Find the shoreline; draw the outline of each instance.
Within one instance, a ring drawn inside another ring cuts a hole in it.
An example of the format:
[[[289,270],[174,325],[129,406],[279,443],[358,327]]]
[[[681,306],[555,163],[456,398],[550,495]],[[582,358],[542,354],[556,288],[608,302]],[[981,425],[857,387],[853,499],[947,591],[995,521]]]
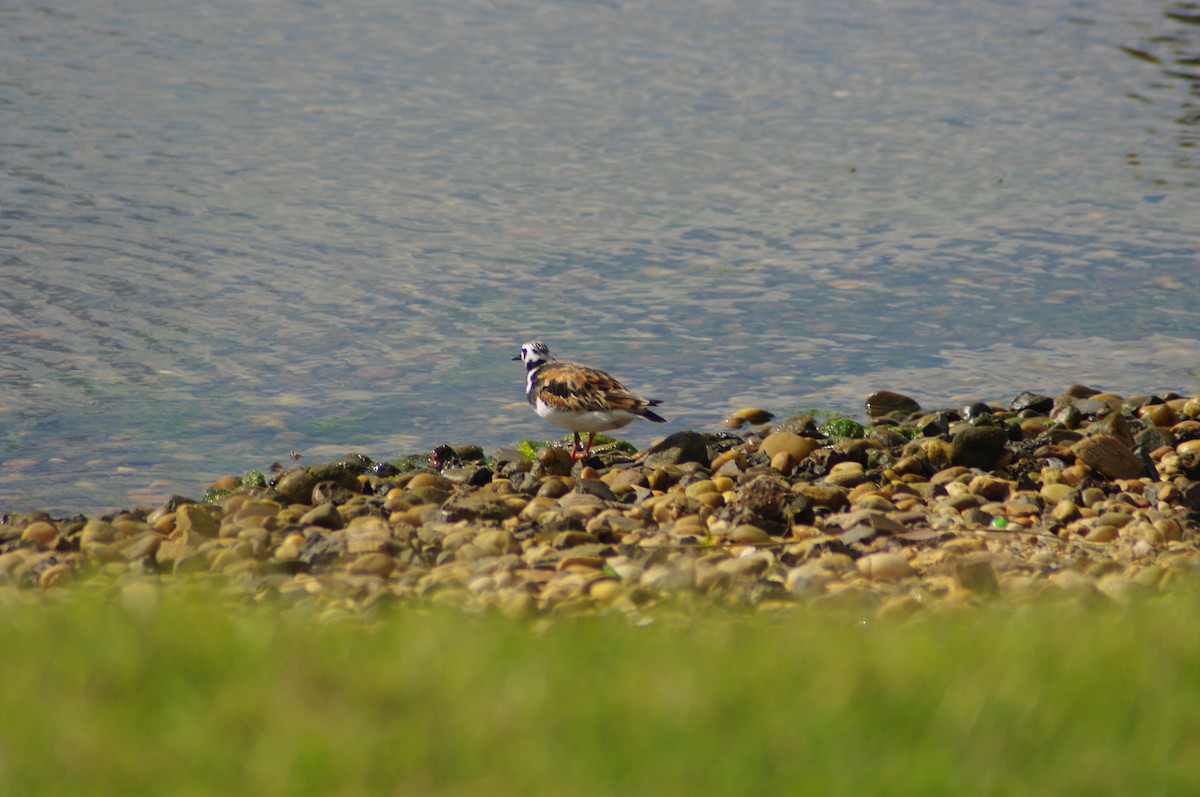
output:
[[[1124,397],[1075,385],[1055,397],[1025,392],[1003,402],[927,411],[905,396],[881,391],[866,397],[867,421],[797,415],[780,420],[752,407],[730,414],[727,433],[677,431],[640,453],[621,441],[602,445],[586,463],[573,463],[564,448],[530,443],[486,453],[476,446],[445,446],[389,464],[354,454],[320,465],[220,478],[203,501],[176,497],[157,509],[58,519],[40,511],[5,515],[0,523],[0,587],[40,600],[85,591],[120,600],[157,600],[163,591],[202,583],[233,600],[305,605],[330,617],[369,614],[377,607],[436,605],[522,617],[615,613],[636,617],[691,600],[764,612],[819,606],[878,618],[1047,599],[1122,604],[1163,593],[1200,572],[1200,398],[1175,394]]]

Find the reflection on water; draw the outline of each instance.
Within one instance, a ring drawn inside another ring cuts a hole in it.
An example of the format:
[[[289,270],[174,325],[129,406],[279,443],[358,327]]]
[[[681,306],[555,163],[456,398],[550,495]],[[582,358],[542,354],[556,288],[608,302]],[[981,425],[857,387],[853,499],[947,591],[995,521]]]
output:
[[[673,427],[710,425],[733,406],[827,407],[857,414],[867,391],[888,386],[937,405],[1083,382],[1114,390],[1196,390],[1196,56],[1195,6],[1110,0],[1072,9],[974,0],[953,7],[729,2],[346,2],[326,7],[106,0],[0,9],[0,509],[94,510],[196,494],[219,473],[263,467],[297,449],[309,461],[354,450],[386,458],[452,440],[498,445],[552,433],[523,404],[521,369],[509,361],[522,340],[541,336],[558,353],[614,369],[634,388],[662,398]],[[633,427],[630,438],[645,444],[658,429]]]

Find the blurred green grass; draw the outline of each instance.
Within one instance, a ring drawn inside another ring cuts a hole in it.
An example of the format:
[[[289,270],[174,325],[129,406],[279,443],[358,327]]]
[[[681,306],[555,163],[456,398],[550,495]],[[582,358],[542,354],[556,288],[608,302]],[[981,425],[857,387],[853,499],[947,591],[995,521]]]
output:
[[[88,597],[45,606],[12,600],[0,610],[0,793],[7,795],[679,795],[716,794],[928,795],[1197,794],[1200,786],[1200,595],[1188,591],[1125,608],[1083,608],[1070,604],[996,608],[895,622],[859,622],[845,616],[798,611],[766,618],[709,611],[663,616],[644,628],[618,618],[574,618],[546,626],[442,611],[392,610],[371,621],[321,625],[308,616],[262,607],[231,610],[202,599],[163,599],[153,608],[131,611]]]

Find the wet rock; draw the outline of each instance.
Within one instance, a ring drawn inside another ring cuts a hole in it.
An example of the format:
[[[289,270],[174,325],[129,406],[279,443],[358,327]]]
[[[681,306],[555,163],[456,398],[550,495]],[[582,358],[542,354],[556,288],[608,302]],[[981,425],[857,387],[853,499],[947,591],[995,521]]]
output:
[[[892,414],[909,414],[921,411],[918,402],[910,397],[886,390],[872,392],[867,398],[865,404],[867,415],[872,418]]]
[[[323,503],[306,513],[298,520],[301,526],[316,526],[331,530],[337,530],[344,527],[345,522],[337,507],[332,503]]]
[[[214,537],[219,534],[220,522],[217,518],[213,509],[207,506],[198,504],[187,504],[179,508],[175,514],[175,534],[182,538],[186,538],[193,535],[201,537]]]
[[[995,466],[1004,451],[1008,438],[1007,432],[1002,428],[993,426],[968,426],[960,430],[954,437],[951,444],[950,460],[953,464],[971,468],[989,469]]]
[[[1079,460],[1103,476],[1110,479],[1122,479],[1136,478],[1144,475],[1144,466],[1140,459],[1126,446],[1114,437],[1104,434],[1096,434],[1087,437],[1072,446],[1071,450]]]
[[[768,423],[774,418],[773,414],[765,410],[758,408],[743,408],[732,413],[724,419],[724,423],[728,428],[737,429],[746,424],[757,425]]]
[[[1053,407],[1054,401],[1052,397],[1029,391],[1024,391],[1009,402],[1009,409],[1015,412],[1029,411],[1040,414],[1048,414]]]
[[[643,463],[648,467],[657,467],[663,465],[675,465],[687,462],[694,462],[707,465],[709,461],[708,448],[704,436],[696,431],[683,430],[670,435],[649,449]]]
[[[820,445],[818,441],[808,437],[804,437],[790,432],[774,432],[763,439],[759,449],[770,458],[786,453],[791,456],[794,462],[799,462],[805,458]]]

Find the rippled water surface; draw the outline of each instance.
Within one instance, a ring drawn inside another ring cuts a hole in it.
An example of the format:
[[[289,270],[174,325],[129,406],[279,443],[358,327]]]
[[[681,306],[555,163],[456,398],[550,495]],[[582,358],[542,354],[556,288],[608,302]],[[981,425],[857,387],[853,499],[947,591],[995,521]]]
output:
[[[681,0],[592,2],[343,0],[337,3],[122,0],[19,2],[0,12],[0,510],[96,511],[200,493],[211,479],[303,455],[303,463],[354,450],[382,459],[462,440],[494,446],[554,434],[523,404],[521,367],[509,360],[523,340],[540,336],[559,354],[607,367],[639,391],[662,399],[672,428],[708,428],[733,407],[832,408],[857,415],[868,390],[890,387],[937,406],[1083,382],[1118,391],[1199,390],[1200,5],[1156,0],[895,2]],[[648,443],[662,428],[641,424],[626,430],[634,442]]]

